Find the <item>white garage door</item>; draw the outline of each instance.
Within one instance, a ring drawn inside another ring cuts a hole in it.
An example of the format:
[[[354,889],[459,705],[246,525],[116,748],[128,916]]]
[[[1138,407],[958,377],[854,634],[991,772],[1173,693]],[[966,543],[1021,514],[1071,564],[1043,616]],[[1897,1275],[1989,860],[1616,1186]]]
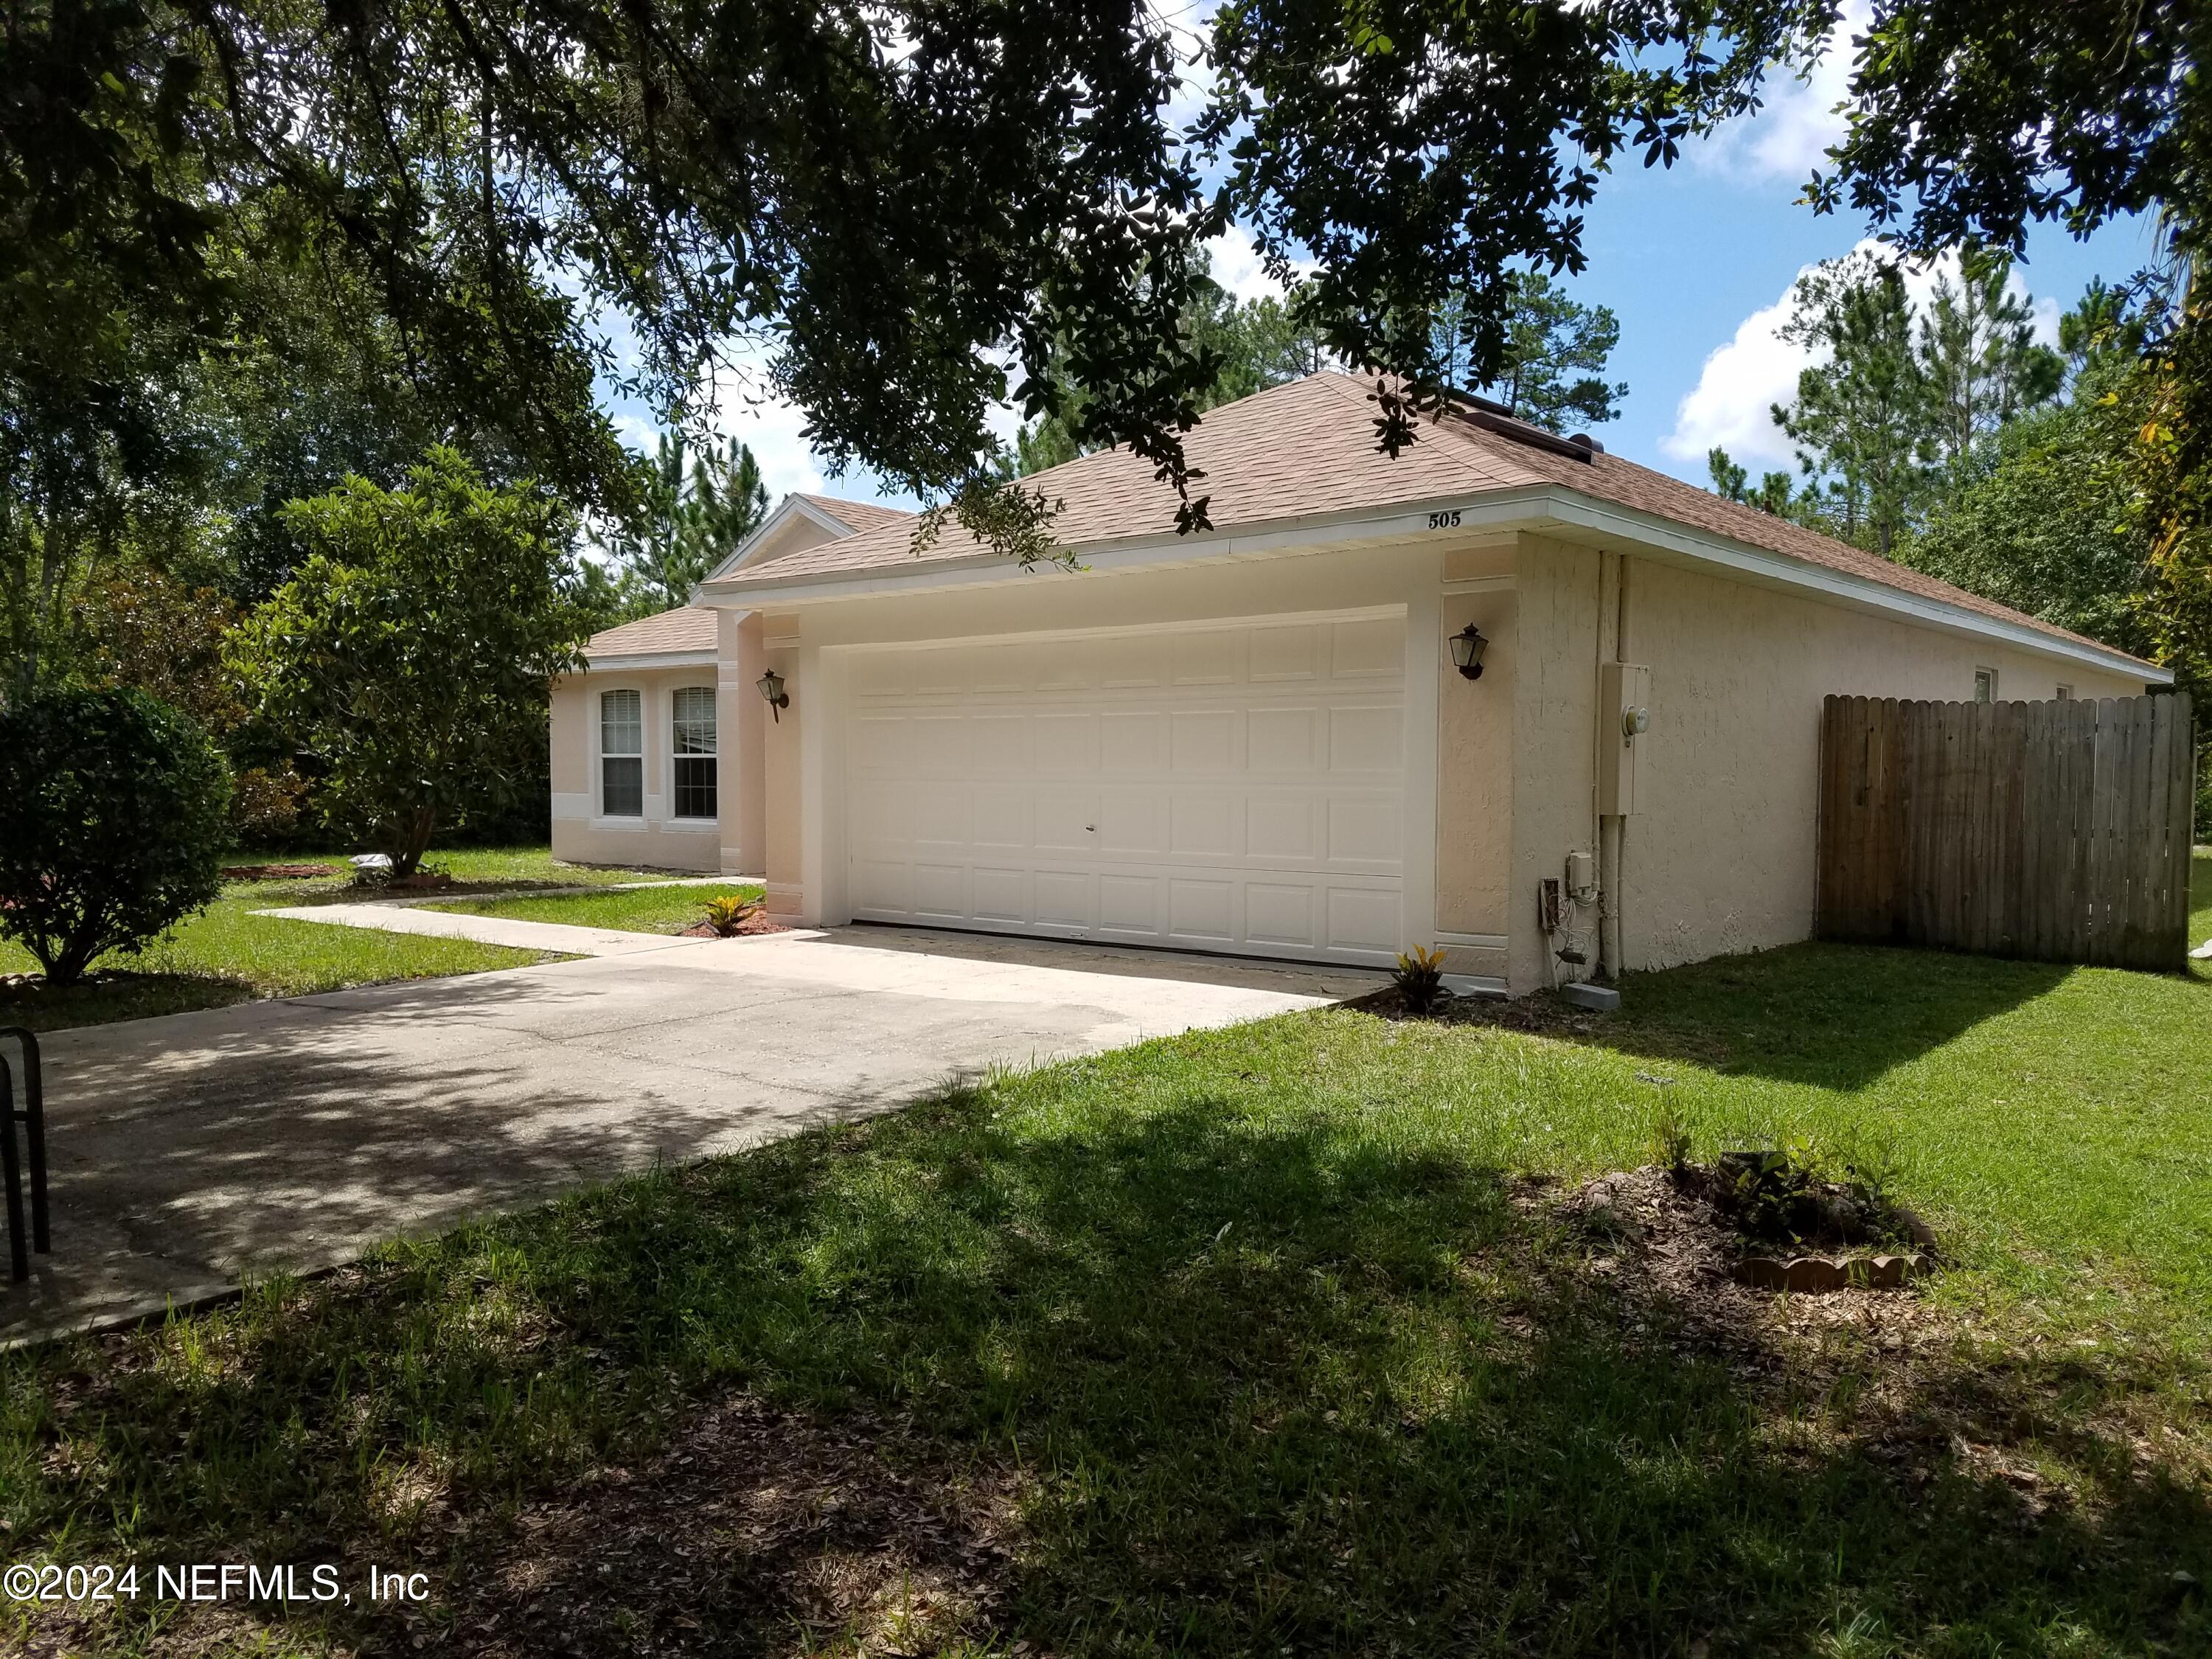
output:
[[[1405,623],[1401,615],[1292,618],[1224,627],[1044,637],[855,653],[847,757],[850,901],[856,918],[1284,957],[1385,963],[1401,940]]]

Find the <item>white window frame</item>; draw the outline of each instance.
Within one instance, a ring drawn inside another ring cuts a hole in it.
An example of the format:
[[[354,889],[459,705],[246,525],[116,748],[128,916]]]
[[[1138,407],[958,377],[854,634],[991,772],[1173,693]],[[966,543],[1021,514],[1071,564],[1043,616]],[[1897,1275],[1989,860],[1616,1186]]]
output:
[[[674,687],[670,693],[668,735],[671,765],[669,799],[672,821],[689,826],[704,826],[719,822],[719,717],[716,688],[710,685]],[[683,810],[684,791],[684,776],[687,765],[696,767],[703,760],[708,769],[716,811],[704,814],[686,814]],[[703,697],[706,702],[710,747],[702,750],[688,750],[684,747],[684,700],[688,697]]]
[[[1993,666],[1977,665],[1974,671],[1974,691],[1973,701],[1978,703],[1994,703],[1999,701],[1999,672]]]
[[[598,692],[595,754],[595,801],[599,818],[618,825],[642,824],[646,817],[645,759],[647,703],[641,690],[633,687],[610,687]],[[630,698],[635,709],[635,748],[629,750],[608,749],[608,700],[618,697]],[[609,807],[608,762],[629,760],[636,768],[636,811],[617,812]]]
[[[2066,701],[2075,700],[2076,692],[2073,684],[2062,683],[2057,685],[2055,693],[2056,700]]]

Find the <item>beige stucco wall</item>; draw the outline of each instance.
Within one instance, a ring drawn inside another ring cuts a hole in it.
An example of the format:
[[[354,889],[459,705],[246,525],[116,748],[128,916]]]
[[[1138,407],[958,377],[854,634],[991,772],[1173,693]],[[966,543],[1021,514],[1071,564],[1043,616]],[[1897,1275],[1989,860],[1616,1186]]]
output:
[[[1640,742],[1644,793],[1626,828],[1622,893],[1626,965],[1650,968],[1802,939],[1812,927],[1820,704],[1829,693],[1956,699],[1972,696],[1976,667],[1996,667],[2003,699],[2049,698],[2062,682],[2083,696],[2136,695],[2140,681],[1916,623],[1634,555],[1528,534],[1488,544],[1464,536],[1316,551],[1293,557],[1071,574],[1057,569],[987,587],[883,592],[722,621],[723,816],[720,867],[765,872],[772,910],[832,923],[846,918],[842,736],[846,666],[870,646],[1402,605],[1407,629],[1406,943],[1443,943],[1455,971],[1504,977],[1516,994],[1549,982],[1551,955],[1536,924],[1538,883],[1564,875],[1570,853],[1598,851],[1596,763],[1599,662],[1619,657],[1650,666],[1652,729]],[[708,670],[564,683],[555,702],[555,792],[586,792],[596,727],[587,691],[620,683],[649,684],[664,720],[666,691]],[[565,856],[701,869],[651,825],[617,831],[556,819],[556,844]],[[1471,619],[1491,641],[1482,679],[1468,683],[1450,665],[1446,641]],[[1570,908],[1570,942],[1589,960],[1559,975],[1586,977],[1596,964],[1598,916],[1592,908]],[[770,665],[785,677],[793,702],[772,721],[751,684]],[[665,742],[648,744],[647,796],[665,789]],[[733,812],[739,769],[760,783]]]
[[[1620,659],[1650,667],[1651,730],[1644,737],[1639,810],[1626,820],[1621,886],[1624,965],[1635,970],[1776,945],[1808,937],[1813,921],[1820,708],[1828,694],[1971,700],[1976,667],[1996,667],[2003,700],[2046,700],[2064,682],[2082,697],[2140,695],[2142,680],[1645,558],[1627,558],[1626,609],[1616,605],[1607,554],[1531,536],[1523,539],[1517,580],[1520,682],[1516,693],[1511,976],[1516,992],[1543,982],[1546,950],[1534,923],[1537,881],[1562,873],[1568,853],[1597,848],[1593,782],[1599,651],[1612,654],[1613,620],[1626,617]]]
[[[1536,925],[1536,894],[1541,878],[1562,876],[1568,850],[1594,850],[1593,756],[1596,660],[1601,635],[1602,556],[1594,550],[1523,536],[1516,570],[1518,675],[1514,708],[1514,818],[1508,904],[1509,985],[1518,994],[1547,983],[1547,945]],[[1595,923],[1594,915],[1571,917],[1571,932],[1585,936]],[[1594,957],[1594,938],[1577,937],[1574,943]]]
[[[1496,978],[1507,973],[1507,951],[1498,944],[1509,935],[1513,813],[1513,754],[1520,656],[1516,546],[1510,543],[1446,556],[1437,649],[1437,866],[1435,933],[1452,972]],[[1449,656],[1449,640],[1472,622],[1487,640],[1481,677],[1470,682],[1459,672]]]
[[[717,665],[705,663],[667,669],[594,671],[563,677],[554,684],[551,702],[552,850],[555,857],[576,862],[708,872],[724,869],[719,821],[677,821],[671,817],[672,695],[678,688],[717,685]],[[615,688],[641,690],[644,720],[644,817],[608,820],[598,811],[599,694]],[[730,766],[726,697],[718,697],[718,805],[726,815],[735,780]]]
[[[761,620],[756,613],[727,610],[718,612],[718,728],[721,753],[720,812],[721,871],[758,877],[766,870],[766,796],[762,783],[768,710],[755,685],[764,669]]]
[[[762,618],[762,663],[763,671],[772,666],[783,678],[792,705],[770,715],[763,728],[763,771],[765,908],[777,915],[800,916],[808,914],[803,880],[801,740],[813,688],[801,684],[799,618],[784,612]]]

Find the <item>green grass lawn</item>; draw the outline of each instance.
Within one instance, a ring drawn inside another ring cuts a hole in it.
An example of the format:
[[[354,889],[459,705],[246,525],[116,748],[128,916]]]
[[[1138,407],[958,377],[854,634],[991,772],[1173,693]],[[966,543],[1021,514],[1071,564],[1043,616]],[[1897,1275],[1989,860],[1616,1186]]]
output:
[[[428,908],[453,912],[652,933],[676,934],[702,921],[705,905],[712,898],[732,896],[758,901],[763,890],[760,885],[732,883],[641,888],[606,893],[481,897],[441,902]]]
[[[326,863],[345,873],[307,880],[228,882],[219,900],[136,956],[112,955],[94,965],[98,980],[56,992],[34,981],[0,981],[0,1022],[48,1030],[219,1006],[253,998],[298,994],[383,981],[467,973],[546,961],[545,954],[466,942],[317,925],[255,915],[256,909],[359,898],[343,856],[240,852],[227,861],[235,865]],[[544,848],[441,850],[428,862],[461,882],[520,887],[582,884],[653,879],[649,872],[601,869],[557,862]],[[36,974],[35,959],[13,942],[0,941],[0,975]]]
[[[1633,979],[1620,1019],[1510,1013],[1504,1024],[1396,1022],[1347,1008],[1291,1016],[951,1088],[884,1118],[645,1177],[384,1254],[337,1279],[263,1286],[240,1308],[0,1360],[0,1522],[15,1559],[329,1562],[427,1572],[425,1607],[108,1608],[81,1620],[17,1606],[16,1639],[74,1651],[778,1652],[2091,1656],[2212,1653],[2212,975],[2167,978],[1881,950],[1806,946]],[[1698,1152],[1790,1139],[1880,1176],[1943,1234],[1947,1270],[1917,1293],[1781,1304],[1731,1324],[1565,1218],[1546,1195],[1589,1174],[1644,1162],[1664,1130],[1686,1130]],[[2212,931],[2212,862],[2200,862],[2198,935]]]

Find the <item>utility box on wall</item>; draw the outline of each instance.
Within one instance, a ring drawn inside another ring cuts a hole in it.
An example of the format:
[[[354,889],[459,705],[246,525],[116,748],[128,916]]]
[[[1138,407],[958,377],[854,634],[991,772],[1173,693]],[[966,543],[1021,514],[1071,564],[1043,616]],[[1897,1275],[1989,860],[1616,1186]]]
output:
[[[1600,708],[1603,722],[1598,772],[1599,811],[1605,816],[1628,815],[1637,812],[1644,735],[1650,727],[1650,669],[1646,665],[1609,662],[1601,665]]]

